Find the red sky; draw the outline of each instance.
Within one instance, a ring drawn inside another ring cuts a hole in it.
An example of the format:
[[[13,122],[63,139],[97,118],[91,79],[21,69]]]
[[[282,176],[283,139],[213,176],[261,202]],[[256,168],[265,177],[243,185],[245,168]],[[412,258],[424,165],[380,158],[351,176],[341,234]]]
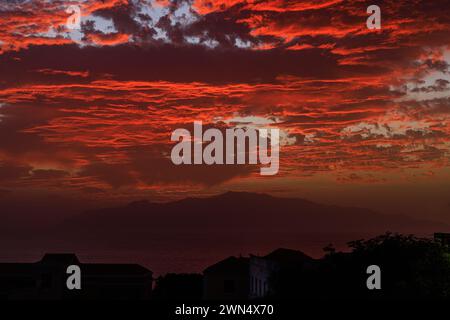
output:
[[[25,201],[48,196],[75,199],[81,203],[102,203],[140,199],[166,200],[195,195],[207,195],[229,190],[244,190],[307,198],[320,202],[362,206],[450,222],[449,120],[450,116],[450,8],[449,1],[342,1],[336,0],[306,1],[274,0],[189,1],[147,0],[61,1],[17,0],[0,3],[0,201]],[[177,128],[190,126],[194,120],[201,120],[205,125],[223,128],[245,123],[270,125],[281,129],[286,140],[281,150],[279,175],[261,178],[258,167],[238,166],[174,166],[170,160],[170,133]],[[71,4],[79,4],[83,15],[81,31],[69,31],[64,24],[69,15],[64,10]],[[382,30],[368,30],[366,7],[376,3],[381,7]]]

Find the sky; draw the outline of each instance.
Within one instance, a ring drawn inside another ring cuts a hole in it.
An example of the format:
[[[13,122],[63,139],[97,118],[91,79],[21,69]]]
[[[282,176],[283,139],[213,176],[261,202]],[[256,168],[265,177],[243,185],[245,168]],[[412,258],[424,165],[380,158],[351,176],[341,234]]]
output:
[[[387,213],[397,213],[450,223],[450,66],[450,5],[449,1],[401,0],[392,1],[288,0],[217,0],[132,0],[74,1],[13,0],[0,2],[0,199],[7,215],[16,216],[18,208],[30,207],[28,214],[44,220],[53,218],[32,212],[38,203],[75,209],[137,200],[166,201],[192,196],[207,196],[231,190],[269,193],[277,196],[305,198],[319,202],[372,208]],[[281,147],[279,174],[272,176],[259,176],[259,166],[176,166],[170,161],[171,133],[177,128],[192,128],[193,121],[202,121],[206,127],[227,128],[262,125],[280,129],[285,140]],[[73,4],[81,7],[81,30],[68,30],[66,8]],[[381,7],[381,30],[369,30],[366,25],[368,5]]]

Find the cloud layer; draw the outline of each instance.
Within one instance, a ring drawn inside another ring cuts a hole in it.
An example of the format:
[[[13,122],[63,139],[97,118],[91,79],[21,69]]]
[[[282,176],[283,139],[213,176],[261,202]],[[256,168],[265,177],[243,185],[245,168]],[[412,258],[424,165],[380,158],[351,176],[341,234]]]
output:
[[[33,188],[79,192],[102,197],[123,192],[195,192],[204,187],[242,181],[260,181],[255,167],[175,167],[170,161],[170,134],[176,128],[190,126],[194,120],[223,128],[234,125],[242,119],[277,119],[271,124],[283,130],[293,143],[282,148],[279,176],[299,181],[305,176],[327,174],[340,183],[388,183],[385,175],[420,168],[431,174],[449,168],[450,64],[450,31],[449,4],[445,1],[381,1],[382,29],[373,31],[366,28],[368,1],[305,1],[272,0],[266,1],[182,1],[107,0],[99,1],[9,1],[0,6],[0,180],[5,189]],[[80,4],[83,14],[81,31],[67,30],[65,8],[70,4]]]

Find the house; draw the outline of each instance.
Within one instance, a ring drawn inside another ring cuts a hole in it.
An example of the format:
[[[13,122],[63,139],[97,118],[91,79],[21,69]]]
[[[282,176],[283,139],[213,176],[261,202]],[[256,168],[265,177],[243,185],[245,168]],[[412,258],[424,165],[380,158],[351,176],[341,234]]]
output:
[[[250,286],[249,298],[262,298],[275,293],[274,281],[277,275],[277,274],[291,270],[299,272],[305,268],[310,268],[314,267],[314,260],[300,251],[280,248],[262,257],[252,255],[250,258],[249,268]]]
[[[241,257],[230,257],[211,266],[204,270],[203,287],[203,293],[204,299],[210,300],[237,299],[246,299],[249,295],[249,258]]]
[[[74,254],[46,254],[40,261],[33,263],[0,263],[0,299],[16,300],[31,299],[43,300],[76,299],[146,299],[150,298],[152,286],[152,272],[144,267],[134,264],[82,264]],[[65,272],[70,265],[79,265],[81,272],[81,290],[67,290],[66,282],[69,275]]]
[[[275,293],[275,287],[273,281],[279,273],[290,270],[294,270],[300,272],[304,268],[313,268],[315,264],[315,260],[299,251],[286,249],[278,249],[265,256],[256,256],[252,255],[248,258],[242,257],[230,257],[215,264],[204,270],[204,299],[251,299],[262,298]]]

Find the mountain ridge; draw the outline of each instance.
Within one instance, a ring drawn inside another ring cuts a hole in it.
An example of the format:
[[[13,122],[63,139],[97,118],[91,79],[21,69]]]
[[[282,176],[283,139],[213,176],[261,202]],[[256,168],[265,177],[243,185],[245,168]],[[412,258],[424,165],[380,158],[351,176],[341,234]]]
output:
[[[86,230],[96,227],[107,231],[131,233],[144,230],[158,233],[164,230],[168,232],[202,232],[214,230],[248,232],[355,232],[365,231],[381,232],[388,231],[401,232],[434,231],[441,228],[449,228],[445,224],[437,222],[424,220],[418,220],[402,215],[391,215],[381,214],[369,209],[354,207],[344,207],[333,205],[324,205],[300,198],[282,198],[262,193],[255,193],[231,191],[209,197],[190,197],[170,202],[157,203],[144,200],[132,202],[124,206],[87,211],[80,215],[71,218],[66,224],[81,230]]]

